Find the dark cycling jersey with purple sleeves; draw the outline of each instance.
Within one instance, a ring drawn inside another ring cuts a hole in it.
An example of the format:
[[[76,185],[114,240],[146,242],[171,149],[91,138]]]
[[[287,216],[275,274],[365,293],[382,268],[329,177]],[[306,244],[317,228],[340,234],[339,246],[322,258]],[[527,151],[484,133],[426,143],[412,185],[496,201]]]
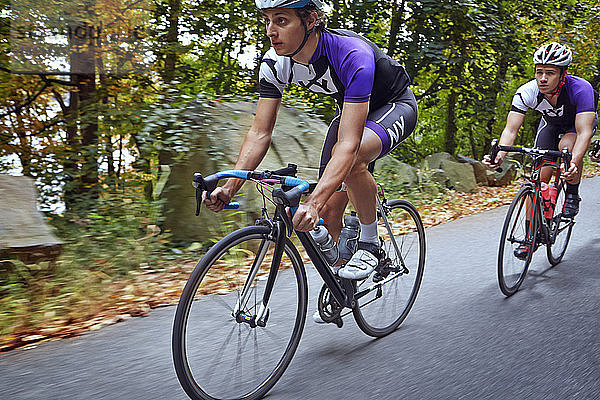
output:
[[[354,103],[369,102],[369,113],[366,120],[365,127],[371,130],[380,138],[382,146],[379,158],[389,153],[414,131],[418,117],[418,109],[415,97],[409,87],[410,80],[404,68],[396,61],[385,54],[374,44],[365,38],[351,31],[328,29],[320,33],[316,49],[307,66],[297,62],[290,57],[277,55],[273,48],[264,55],[260,69],[259,84],[261,98],[281,98],[287,84],[295,84],[315,92],[329,95],[336,99],[338,110],[328,129],[321,154],[320,167],[321,176],[332,155],[332,150],[338,139],[340,112],[344,102]]]
[[[584,79],[575,76],[567,75],[565,79],[565,83],[558,96],[556,107],[552,106],[543,94],[539,91],[536,80],[532,80],[519,88],[513,98],[512,106],[512,110],[523,114],[529,109],[533,109],[542,113],[544,119],[547,123],[561,128],[568,132],[575,132],[575,118],[576,114],[586,112],[595,112],[598,95],[589,82]]]
[[[396,61],[385,54],[374,44],[367,39],[351,31],[327,29],[320,33],[317,48],[307,66],[294,61],[291,57],[278,56],[272,48],[263,57],[259,76],[260,97],[271,98],[281,98],[286,84],[298,85],[318,93],[323,93],[334,97],[340,106],[345,102],[361,102],[370,101],[370,109],[373,110],[399,97],[410,84],[410,80],[404,68]]]
[[[552,106],[545,96],[539,91],[536,80],[532,80],[519,88],[513,98],[512,111],[525,114],[528,109],[533,109],[542,113],[535,140],[534,147],[543,149],[557,150],[562,136],[567,133],[576,133],[575,120],[577,113],[595,112],[598,99],[598,94],[593,88],[590,83],[583,79],[575,76],[566,75],[565,82],[558,95],[556,106]],[[597,115],[592,128],[594,135],[598,122]],[[555,157],[545,156],[544,159],[554,161]]]

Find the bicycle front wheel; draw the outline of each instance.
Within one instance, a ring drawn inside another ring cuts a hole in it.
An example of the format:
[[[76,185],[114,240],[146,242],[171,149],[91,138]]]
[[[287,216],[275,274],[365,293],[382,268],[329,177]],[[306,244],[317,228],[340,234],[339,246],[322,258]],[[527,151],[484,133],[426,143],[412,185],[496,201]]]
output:
[[[412,204],[404,200],[391,200],[384,207],[386,217],[392,236],[386,225],[384,218],[379,218],[378,225],[378,231],[383,240],[383,249],[386,255],[385,260],[370,277],[357,283],[356,295],[357,303],[353,310],[354,317],[360,329],[368,335],[376,337],[384,336],[396,330],[407,316],[415,301],[422,279],[425,263],[426,242],[424,228],[417,210]]]
[[[534,193],[531,187],[525,186],[519,190],[509,207],[505,220],[501,236],[498,257],[498,278],[501,291],[507,296],[514,294],[522,283],[524,279],[533,254],[535,250],[536,233],[538,228],[537,219],[532,217],[532,210],[534,202]]]
[[[562,213],[566,194],[565,189],[565,182],[561,181],[557,188],[557,197],[553,217],[549,222],[550,233],[551,239],[546,248],[547,252],[547,257],[549,261],[553,266],[561,262],[567,248],[571,235],[574,223],[573,219],[563,217]]]
[[[275,244],[270,235],[270,227],[254,226],[241,229],[230,234],[215,244],[198,263],[185,286],[175,314],[172,342],[173,357],[177,376],[183,388],[190,398],[206,400],[223,399],[259,399],[277,382],[289,364],[297,348],[304,325],[307,307],[307,286],[305,270],[299,254],[291,242],[286,237],[283,255],[265,313],[261,313],[267,278],[270,273]]]

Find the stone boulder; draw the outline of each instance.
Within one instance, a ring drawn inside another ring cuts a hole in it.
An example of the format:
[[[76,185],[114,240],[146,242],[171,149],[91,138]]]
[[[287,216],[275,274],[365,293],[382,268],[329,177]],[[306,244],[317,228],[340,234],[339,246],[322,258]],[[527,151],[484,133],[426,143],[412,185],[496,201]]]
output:
[[[519,163],[516,161],[507,157],[503,161],[500,167],[501,167],[502,171],[500,172],[490,170],[486,168],[486,174],[489,187],[490,186],[505,186],[513,182],[517,176],[519,167]]]
[[[186,242],[199,242],[220,237],[236,228],[236,225],[245,225],[260,217],[260,211],[264,203],[253,183],[246,183],[235,200],[241,203],[240,211],[227,211],[215,214],[203,207],[199,217],[195,217],[195,191],[191,184],[193,173],[199,172],[206,176],[218,171],[233,168],[243,140],[252,122],[256,104],[249,102],[238,103],[216,103],[212,105],[210,121],[206,121],[206,125],[212,127],[212,133],[201,138],[201,148],[209,149],[213,152],[217,152],[219,157],[215,157],[207,151],[197,152],[184,162],[174,165],[171,169],[161,197],[166,199],[166,211],[163,228],[169,232],[175,241]],[[328,126],[319,119],[311,117],[299,110],[287,107],[280,107],[274,131],[271,147],[257,170],[274,170],[293,163],[298,165],[298,176],[310,180],[317,180],[318,170],[321,149]],[[236,214],[237,222],[234,226],[223,224],[232,220],[231,213]]]
[[[379,160],[375,163],[375,171],[381,171],[383,170],[393,172],[394,180],[408,190],[418,187],[419,183],[419,179],[417,173],[417,169],[390,156],[386,156]]]
[[[459,163],[454,161],[442,160],[441,164],[441,168],[444,172],[448,180],[446,185],[450,188],[460,192],[475,192],[477,189],[477,184],[472,166],[467,163]]]
[[[419,169],[417,173],[419,180],[419,187],[423,192],[428,193],[434,195],[445,192],[448,186],[448,179],[443,169]]]
[[[0,175],[0,224],[0,258],[18,258],[27,263],[34,263],[47,260],[52,261],[59,255],[63,244],[54,234],[46,222],[44,215],[37,210],[37,194],[33,179],[23,176]]]
[[[443,161],[449,161],[456,162],[456,160],[451,154],[444,152],[439,152],[441,153],[436,153],[426,156],[424,160],[420,163],[420,167],[424,169],[440,169]]]
[[[466,163],[470,164],[473,168],[474,173],[476,181],[478,185],[488,185],[487,171],[489,171],[481,162],[472,158],[458,154],[457,156],[457,160],[462,163]]]

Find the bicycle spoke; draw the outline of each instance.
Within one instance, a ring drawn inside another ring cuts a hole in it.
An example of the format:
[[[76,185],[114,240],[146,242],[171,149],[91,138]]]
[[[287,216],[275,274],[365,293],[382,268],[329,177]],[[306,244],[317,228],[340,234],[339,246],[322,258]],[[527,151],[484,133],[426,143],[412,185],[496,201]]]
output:
[[[360,328],[366,333],[373,336],[383,336],[395,330],[406,317],[415,300],[421,282],[425,259],[425,241],[424,230],[417,212],[410,203],[400,200],[394,200],[389,202],[385,213],[387,220],[380,221],[379,231],[383,240],[383,249],[386,255],[385,261],[378,266],[374,274],[360,283],[357,292],[361,296],[357,301],[359,306],[354,309],[355,317]]]
[[[176,370],[182,386],[192,399],[258,398],[274,385],[291,360],[299,341],[306,313],[306,278],[298,253],[291,250],[292,243],[286,240],[284,254],[269,300],[269,315],[264,328],[256,324],[257,314],[263,302],[265,285],[271,266],[272,255],[275,245],[267,246],[268,251],[260,251],[260,243],[265,241],[268,227],[249,227],[235,232],[218,243],[199,263],[184,290],[175,318],[173,342]]]
[[[536,218],[531,219],[531,209],[533,202],[533,193],[529,187],[523,187],[516,195],[507,212],[500,241],[500,246],[498,256],[498,278],[501,291],[508,296],[514,294],[523,281],[533,253],[535,249],[535,233],[537,230]]]
[[[572,219],[567,219],[562,217],[562,210],[564,206],[565,194],[565,184],[563,180],[557,187],[557,197],[554,212],[556,213],[550,222],[550,228],[551,240],[547,247],[547,258],[552,265],[558,264],[562,259],[566,251],[572,231],[574,223]]]

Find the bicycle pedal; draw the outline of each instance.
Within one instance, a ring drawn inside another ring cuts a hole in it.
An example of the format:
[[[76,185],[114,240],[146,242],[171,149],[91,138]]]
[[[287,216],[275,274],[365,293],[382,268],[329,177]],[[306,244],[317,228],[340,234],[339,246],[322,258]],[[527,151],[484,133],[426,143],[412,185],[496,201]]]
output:
[[[342,328],[343,326],[343,321],[341,317],[338,317],[337,319],[332,322],[336,324],[338,328]]]

